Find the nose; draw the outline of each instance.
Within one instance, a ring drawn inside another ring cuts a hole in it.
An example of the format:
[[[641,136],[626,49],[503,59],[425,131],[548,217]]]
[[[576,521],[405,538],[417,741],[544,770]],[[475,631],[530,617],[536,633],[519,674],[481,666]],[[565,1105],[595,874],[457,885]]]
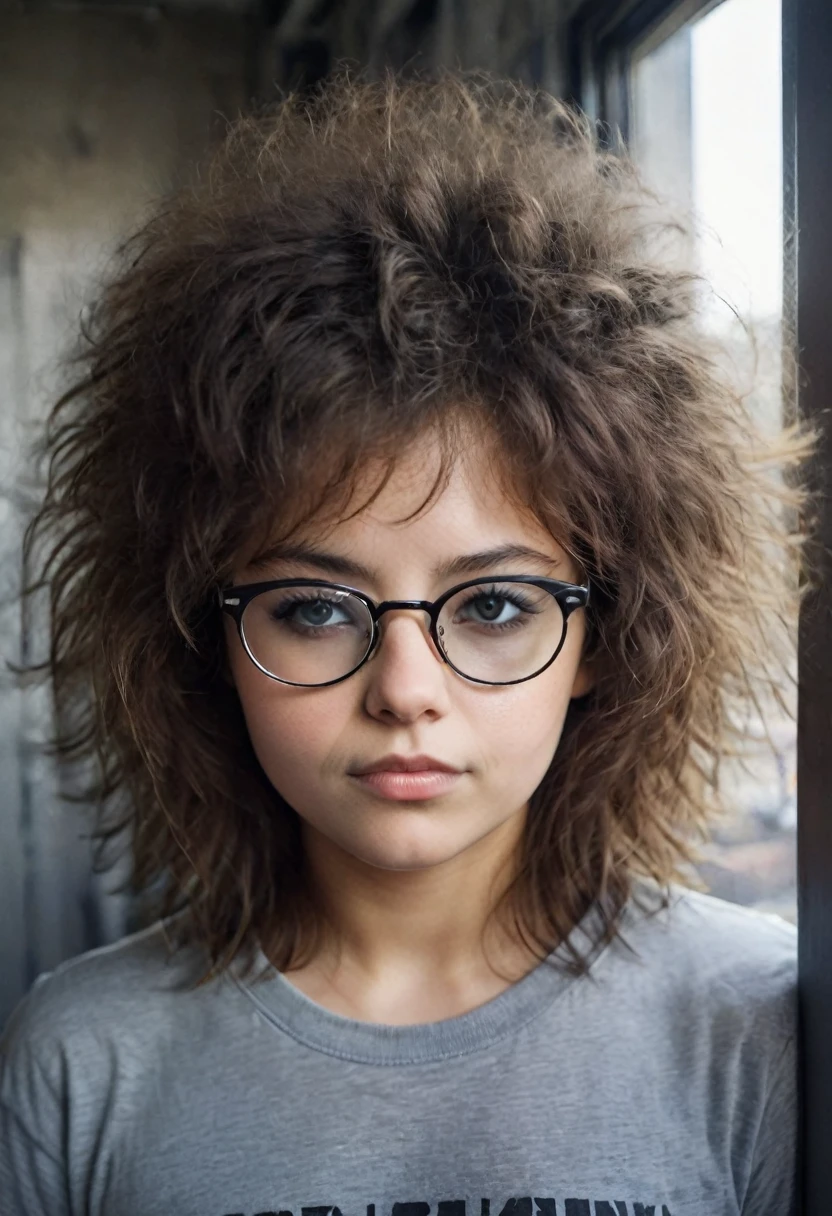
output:
[[[444,658],[435,646],[423,616],[422,625],[413,615],[414,610],[397,608],[394,615],[379,623],[379,635],[376,648],[365,666],[364,707],[371,716],[381,720],[394,719],[399,722],[414,722],[426,713],[435,718],[443,717],[450,710],[450,690],[440,665],[444,663]]]
[[[437,649],[430,631],[430,604],[422,601],[390,601],[381,605],[378,612],[378,637],[375,649],[368,662],[372,662],[376,658],[385,642],[385,638],[390,634],[391,625],[398,619],[405,621],[409,618],[404,613],[422,613],[422,632],[434,657],[444,663],[444,655]],[[400,628],[394,632],[393,636],[399,638],[403,632]],[[405,636],[414,637],[412,629],[409,633],[405,631]],[[397,641],[396,649],[402,644]],[[395,614],[391,620],[389,613]],[[388,641],[387,650],[391,648]]]

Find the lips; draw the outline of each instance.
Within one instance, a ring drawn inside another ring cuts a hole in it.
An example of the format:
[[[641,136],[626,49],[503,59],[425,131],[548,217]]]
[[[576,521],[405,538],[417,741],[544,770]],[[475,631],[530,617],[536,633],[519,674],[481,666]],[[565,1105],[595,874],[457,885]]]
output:
[[[354,780],[367,791],[371,791],[374,795],[393,802],[427,802],[442,796],[455,789],[464,774],[459,772],[438,771],[434,769],[409,772],[382,770],[354,776]]]
[[[381,771],[415,773],[428,771],[460,774],[461,770],[438,759],[427,755],[406,756],[398,755],[389,755],[354,771],[354,775],[364,775]]]

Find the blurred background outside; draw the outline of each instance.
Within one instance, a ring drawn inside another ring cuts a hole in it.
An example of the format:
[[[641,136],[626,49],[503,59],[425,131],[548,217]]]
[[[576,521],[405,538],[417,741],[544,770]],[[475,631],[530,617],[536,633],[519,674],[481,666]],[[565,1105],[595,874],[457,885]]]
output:
[[[726,0],[667,36],[660,26],[633,56],[630,97],[633,153],[652,185],[665,196],[693,207],[698,220],[693,262],[714,287],[706,303],[704,322],[727,340],[742,382],[751,386],[750,405],[767,429],[781,426],[783,414],[780,353],[783,304],[783,163],[780,0]],[[763,721],[750,723],[760,740],[760,749],[749,749],[748,760],[726,763],[723,781],[729,814],[717,828],[707,862],[699,870],[715,894],[796,920],[796,723],[772,705]],[[787,700],[796,709],[795,685],[786,686]],[[755,351],[735,312],[743,318],[757,346]],[[767,727],[777,752],[764,741]]]

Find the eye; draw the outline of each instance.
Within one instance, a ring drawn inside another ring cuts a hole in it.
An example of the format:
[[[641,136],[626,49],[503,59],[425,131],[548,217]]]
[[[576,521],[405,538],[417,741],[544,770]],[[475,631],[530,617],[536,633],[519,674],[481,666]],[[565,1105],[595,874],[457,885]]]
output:
[[[285,621],[290,624],[313,628],[354,623],[356,617],[348,612],[346,604],[342,605],[341,601],[350,599],[342,593],[331,596],[321,595],[296,595],[272,607],[271,615],[275,621]]]
[[[467,596],[462,603],[458,604],[453,620],[454,626],[467,619],[474,624],[489,625],[500,627],[522,626],[525,620],[541,610],[517,586],[506,586],[500,587],[496,586],[480,588]]]

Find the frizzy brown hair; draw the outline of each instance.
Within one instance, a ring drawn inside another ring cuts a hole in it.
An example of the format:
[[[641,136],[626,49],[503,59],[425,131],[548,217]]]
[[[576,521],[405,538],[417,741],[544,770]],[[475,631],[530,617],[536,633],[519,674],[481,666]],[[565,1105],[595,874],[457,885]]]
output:
[[[343,69],[310,96],[290,95],[264,114],[236,121],[205,171],[166,203],[124,247],[122,266],[99,295],[79,355],[82,371],[52,411],[43,442],[49,485],[24,540],[24,559],[36,570],[28,594],[48,587],[51,613],[50,673],[56,704],[55,753],[86,771],[100,847],[130,830],[134,890],[156,893],[152,912],[177,922],[178,944],[200,943],[211,961],[201,983],[239,958],[249,972],[257,943],[280,970],[308,958],[320,928],[304,875],[297,816],[268,782],[253,753],[236,693],[224,676],[224,645],[216,591],[247,547],[348,508],[370,455],[390,474],[400,453],[430,432],[441,438],[442,465],[425,505],[435,499],[464,441],[463,420],[494,439],[499,477],[585,568],[591,585],[586,653],[598,676],[592,692],[572,702],[550,770],[532,797],[518,875],[501,904],[542,957],[565,938],[591,897],[601,898],[605,941],[614,936],[636,875],[685,883],[718,802],[715,772],[742,733],[731,705],[754,702],[763,687],[784,707],[780,673],[787,672],[801,594],[807,492],[797,478],[818,437],[797,423],[765,439],[697,317],[697,276],[654,257],[655,201],[622,147],[604,150],[588,117],[545,93],[476,72],[368,81]],[[585,970],[586,958],[573,948],[570,967]]]

